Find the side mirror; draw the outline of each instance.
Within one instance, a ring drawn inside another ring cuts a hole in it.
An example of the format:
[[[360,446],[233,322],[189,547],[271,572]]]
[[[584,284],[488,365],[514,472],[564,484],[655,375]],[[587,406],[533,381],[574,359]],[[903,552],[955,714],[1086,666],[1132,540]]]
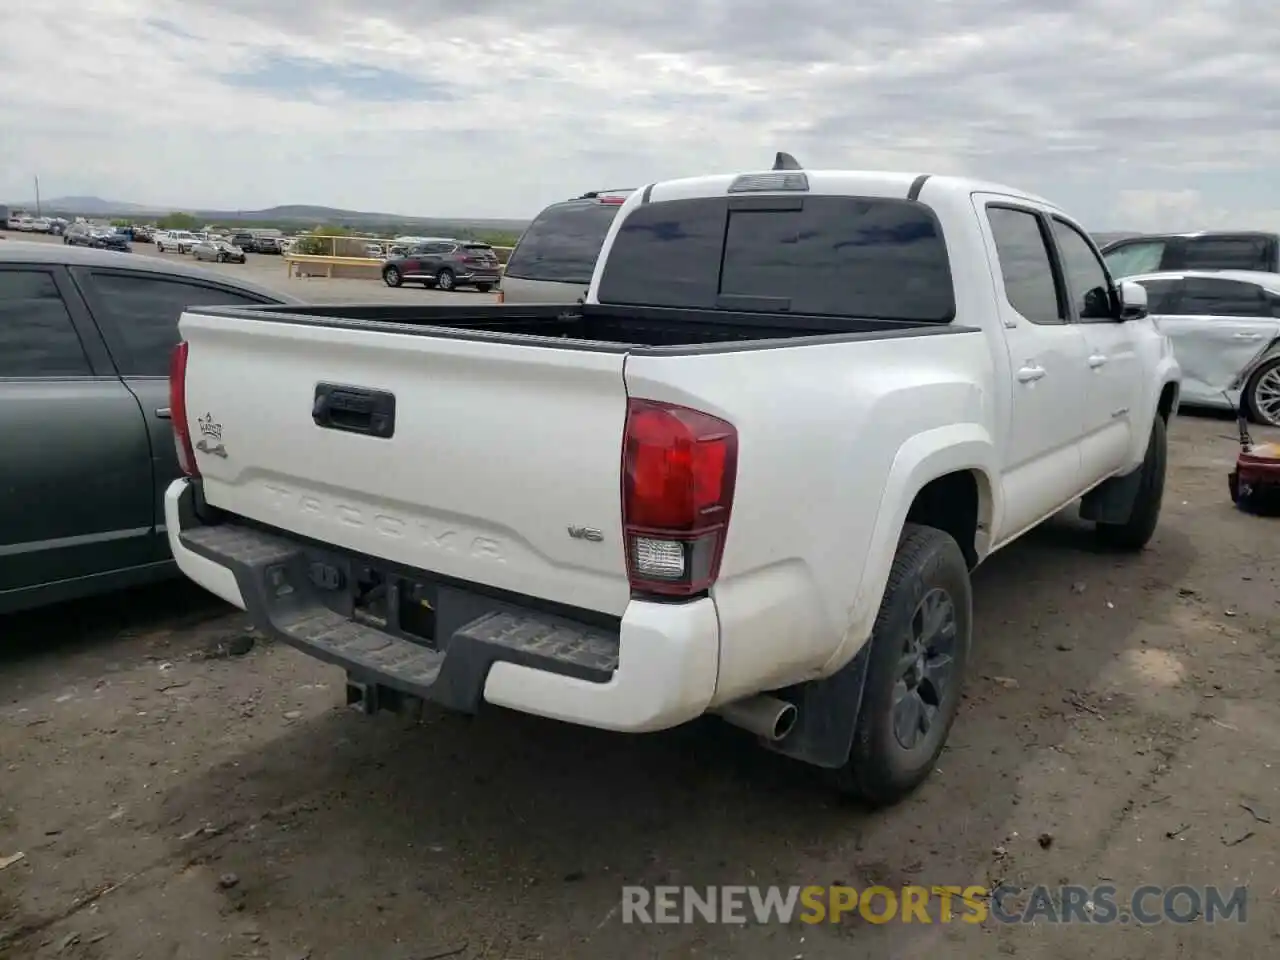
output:
[[[1147,290],[1140,283],[1125,280],[1120,282],[1118,288],[1119,310],[1118,320],[1122,322],[1142,319],[1148,316],[1149,311]]]

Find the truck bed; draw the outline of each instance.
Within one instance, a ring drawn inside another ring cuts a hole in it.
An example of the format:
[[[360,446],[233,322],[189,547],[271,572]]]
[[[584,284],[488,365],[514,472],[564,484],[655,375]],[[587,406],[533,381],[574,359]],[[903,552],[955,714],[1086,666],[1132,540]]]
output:
[[[452,338],[535,342],[547,346],[549,340],[565,347],[623,352],[649,349],[684,352],[788,345],[817,338],[841,341],[960,332],[969,329],[941,323],[721,310],[702,310],[567,303],[563,304],[409,305],[316,305],[290,308],[286,314],[277,307],[200,308],[203,315],[264,319],[277,322],[369,329]]]

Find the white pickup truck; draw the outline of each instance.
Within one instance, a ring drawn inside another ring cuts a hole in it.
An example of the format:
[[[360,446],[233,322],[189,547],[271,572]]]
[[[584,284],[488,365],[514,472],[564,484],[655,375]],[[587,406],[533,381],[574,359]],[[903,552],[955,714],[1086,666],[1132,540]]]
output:
[[[173,424],[186,475],[167,491],[166,529],[179,567],[196,582],[249,613],[264,632],[347,671],[348,703],[364,709],[420,710],[425,701],[468,712],[485,703],[626,733],[660,730],[712,712],[754,733],[771,749],[831,771],[839,787],[873,805],[895,802],[928,776],[955,717],[972,634],[970,572],[988,556],[1079,497],[1105,548],[1141,550],[1155,531],[1165,479],[1166,424],[1178,407],[1180,371],[1136,284],[1114,284],[1088,235],[1051,202],[1002,186],[939,176],[801,169],[783,154],[772,171],[656,182],[629,195],[608,234],[584,303],[557,305],[414,305],[203,308],[184,312],[171,378]]]

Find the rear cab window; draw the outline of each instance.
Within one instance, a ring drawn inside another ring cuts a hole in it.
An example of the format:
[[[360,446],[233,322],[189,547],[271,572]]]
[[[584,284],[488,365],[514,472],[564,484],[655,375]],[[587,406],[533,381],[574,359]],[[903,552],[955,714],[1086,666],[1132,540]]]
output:
[[[602,304],[755,311],[948,324],[955,316],[955,298],[948,256],[940,225],[930,208],[911,200],[838,196],[794,196],[715,197],[655,202],[636,208],[620,227],[604,266],[597,297]]]
[[[591,200],[557,203],[545,210],[528,226],[512,252],[505,271],[507,276],[519,279],[586,284],[590,281],[606,236],[619,209],[619,204]]]

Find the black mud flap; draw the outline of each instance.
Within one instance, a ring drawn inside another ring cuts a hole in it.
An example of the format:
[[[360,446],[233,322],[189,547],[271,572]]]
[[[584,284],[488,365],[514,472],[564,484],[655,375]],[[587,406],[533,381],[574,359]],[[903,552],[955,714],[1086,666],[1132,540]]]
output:
[[[779,692],[779,697],[795,704],[797,708],[797,721],[790,733],[780,741],[766,741],[765,746],[776,752],[821,768],[834,769],[844,766],[849,760],[867,673],[871,644],[869,638],[852,660],[832,676],[798,685]]]

